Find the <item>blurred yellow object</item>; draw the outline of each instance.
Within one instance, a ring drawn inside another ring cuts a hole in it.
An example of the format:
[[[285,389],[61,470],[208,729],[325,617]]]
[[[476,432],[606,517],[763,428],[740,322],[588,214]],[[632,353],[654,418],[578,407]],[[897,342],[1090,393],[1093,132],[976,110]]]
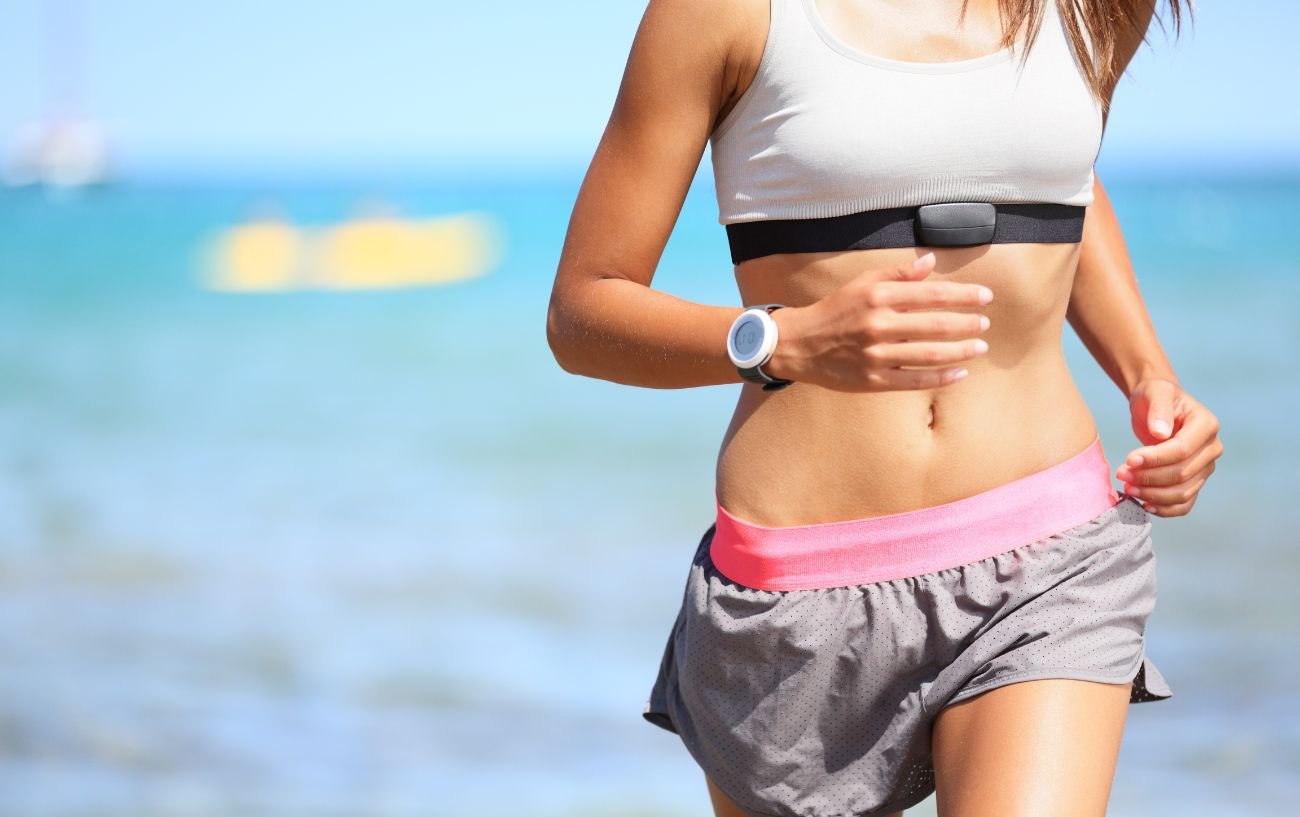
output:
[[[416,220],[384,215],[362,217],[320,230],[297,229],[281,221],[267,219],[231,228],[217,238],[206,284],[209,288],[226,291],[278,291],[302,289],[327,289],[340,290],[390,288],[452,283],[483,275],[500,259],[500,241],[494,224],[483,214],[467,213],[437,218]]]
[[[267,221],[232,228],[219,239],[216,274],[212,283],[214,288],[230,290],[275,290],[294,286],[304,251],[304,238],[300,231],[286,224]]]
[[[322,285],[336,288],[387,287],[456,281],[483,274],[492,259],[492,243],[489,231],[479,218],[470,214],[415,222],[389,217],[375,217],[355,220],[328,231],[321,238],[320,253],[321,269],[324,274]]]

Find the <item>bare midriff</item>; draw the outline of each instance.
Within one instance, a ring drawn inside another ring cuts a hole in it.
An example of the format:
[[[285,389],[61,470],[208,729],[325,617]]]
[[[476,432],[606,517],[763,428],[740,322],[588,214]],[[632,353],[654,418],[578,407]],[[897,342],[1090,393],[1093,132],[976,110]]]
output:
[[[931,279],[981,283],[994,290],[994,302],[982,307],[945,307],[942,311],[981,312],[990,318],[990,328],[978,335],[990,344],[987,353],[957,364],[969,370],[967,378],[933,389],[859,393],[839,392],[803,382],[773,393],[754,386],[744,387],[719,452],[716,474],[717,501],[732,515],[754,524],[775,527],[842,521],[917,510],[969,497],[1060,463],[1088,447],[1098,434],[1091,413],[1069,372],[1062,345],[1067,307],[1079,256],[1079,244],[992,244],[961,248],[912,248],[772,255],[744,261],[735,270],[743,304],[780,303],[793,307],[811,304],[865,270],[908,264],[929,250],[937,255]]]

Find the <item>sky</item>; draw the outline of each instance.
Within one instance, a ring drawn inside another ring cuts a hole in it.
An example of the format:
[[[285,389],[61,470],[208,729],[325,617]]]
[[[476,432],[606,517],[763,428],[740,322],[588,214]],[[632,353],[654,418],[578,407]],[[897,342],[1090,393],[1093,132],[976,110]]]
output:
[[[20,125],[44,114],[62,81],[49,70],[52,54],[76,52],[67,43],[84,41],[84,71],[79,96],[82,109],[106,127],[119,167],[131,174],[205,176],[247,170],[363,172],[381,168],[497,170],[586,165],[607,120],[645,2],[378,0],[277,0],[159,3],[136,0],[9,0],[0,33],[0,144],[7,145]],[[1098,165],[1137,170],[1202,166],[1300,169],[1300,105],[1293,84],[1300,71],[1300,4],[1290,0],[1243,0],[1205,3],[1177,41],[1153,23],[1150,45],[1139,50],[1117,92]],[[63,44],[52,44],[50,19],[75,20],[78,7],[85,25],[61,25]]]

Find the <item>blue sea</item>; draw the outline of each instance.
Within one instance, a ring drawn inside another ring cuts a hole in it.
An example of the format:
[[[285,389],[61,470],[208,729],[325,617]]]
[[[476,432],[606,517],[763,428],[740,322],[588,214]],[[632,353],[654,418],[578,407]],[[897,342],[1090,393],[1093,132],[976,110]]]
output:
[[[72,195],[0,191],[0,814],[15,817],[261,816],[690,817],[710,814],[703,777],[676,737],[641,720],[696,543],[711,520],[714,459],[740,386],[645,390],[569,375],[556,366],[544,338],[547,299],[581,173],[501,180],[463,175],[409,182],[125,183]],[[1186,388],[1219,416],[1226,452],[1190,515],[1154,521],[1161,598],[1147,626],[1147,650],[1175,691],[1174,699],[1131,707],[1110,813],[1140,817],[1293,813],[1300,791],[1300,355],[1300,177],[1109,178],[1102,174],[1121,219],[1147,307]],[[502,263],[484,277],[442,286],[377,292],[213,293],[197,285],[200,247],[270,196],[300,225],[334,223],[377,195],[411,217],[480,211],[502,227]],[[653,286],[705,303],[739,303],[707,172],[691,191]],[[1067,327],[1066,352],[1114,463],[1135,447],[1124,399]],[[933,798],[908,814],[933,814]]]

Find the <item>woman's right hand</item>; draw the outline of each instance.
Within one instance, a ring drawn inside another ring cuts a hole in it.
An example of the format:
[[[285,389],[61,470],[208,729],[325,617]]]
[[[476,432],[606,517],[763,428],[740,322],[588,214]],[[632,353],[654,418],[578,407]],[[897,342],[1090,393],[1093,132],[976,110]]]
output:
[[[974,336],[988,329],[988,316],[968,312],[932,311],[946,307],[984,306],[992,300],[992,291],[982,285],[938,280],[926,281],[936,262],[933,251],[906,265],[865,271],[811,305],[774,310],[772,316],[778,327],[778,341],[772,357],[762,368],[772,376],[849,392],[870,392],[935,388],[958,381],[967,372],[958,364],[986,353],[988,343]]]

